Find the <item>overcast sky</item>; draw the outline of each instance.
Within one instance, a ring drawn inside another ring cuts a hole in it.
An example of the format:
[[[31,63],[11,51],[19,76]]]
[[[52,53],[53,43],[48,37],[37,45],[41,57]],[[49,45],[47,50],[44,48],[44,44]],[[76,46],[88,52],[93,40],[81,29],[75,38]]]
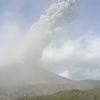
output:
[[[0,66],[6,65],[13,62],[30,64],[34,66],[40,66],[49,70],[61,76],[73,79],[100,79],[100,34],[99,36],[100,30],[100,11],[99,13],[100,5],[100,1],[98,0],[77,0],[76,4],[74,4],[74,0],[67,0],[70,1],[64,0],[59,0],[59,2],[56,0],[48,0],[50,1],[44,0],[0,0]],[[52,5],[51,7],[49,6]],[[72,10],[70,9],[73,8]]]

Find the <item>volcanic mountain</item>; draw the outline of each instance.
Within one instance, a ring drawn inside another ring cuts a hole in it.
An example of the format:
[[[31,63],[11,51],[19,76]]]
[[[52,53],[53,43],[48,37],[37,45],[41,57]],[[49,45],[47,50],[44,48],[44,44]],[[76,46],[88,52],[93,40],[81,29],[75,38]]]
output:
[[[56,92],[61,90],[78,89],[84,90],[86,89],[90,89],[92,88],[100,85],[100,81],[92,80],[87,80],[75,81],[65,78],[59,76],[45,69],[39,67],[35,67],[28,65],[23,64],[19,64],[13,63],[15,64],[6,65],[8,66],[3,66],[0,70],[0,100],[15,100],[13,99],[25,96],[32,96],[48,94],[52,94]]]
[[[41,83],[46,84],[66,84],[72,82],[70,79],[64,78],[57,75],[45,69],[38,67],[29,66],[22,64],[10,64],[10,65],[6,67],[5,65],[4,67],[0,69],[0,86],[14,86],[18,85],[16,86],[31,84],[40,84],[38,83],[43,84]]]

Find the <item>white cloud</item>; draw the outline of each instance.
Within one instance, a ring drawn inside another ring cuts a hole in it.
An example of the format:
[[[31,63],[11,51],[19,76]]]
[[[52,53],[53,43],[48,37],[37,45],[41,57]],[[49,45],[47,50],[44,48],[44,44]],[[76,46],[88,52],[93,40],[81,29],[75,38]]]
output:
[[[70,74],[68,70],[65,71],[61,73],[59,73],[59,76],[67,78],[71,78]]]
[[[87,36],[82,36],[79,38],[75,40],[71,39],[70,39],[64,42],[62,42],[60,46],[56,43],[52,43],[52,45],[47,46],[44,50],[42,54],[41,63],[45,64],[44,65],[44,67],[50,67],[65,66],[66,68],[70,65],[72,65],[79,69],[81,69],[77,71],[70,75],[72,76],[75,78],[79,78],[78,77],[81,79],[82,78],[96,78],[94,79],[98,78],[100,71],[100,61],[99,63],[100,55],[100,39],[99,35],[98,37],[91,35],[85,35]],[[76,77],[74,77],[74,75],[75,73]],[[96,73],[94,74],[91,73]]]
[[[52,63],[51,66],[54,62],[54,66],[56,62],[57,66],[58,64],[62,63],[66,65],[66,66],[69,65],[73,65],[80,68],[80,67],[83,68],[89,69],[93,68],[91,69],[96,68],[100,68],[99,65],[100,51],[99,53],[100,49],[100,46],[99,48],[100,42],[100,37],[91,36],[89,35],[90,36],[86,35],[88,36],[83,36],[76,40],[71,40],[71,39],[66,41],[62,43],[62,45],[58,47],[58,46],[54,44],[50,45],[44,49],[41,60],[43,62],[46,64],[48,64],[45,66],[49,66],[47,65],[51,63]]]

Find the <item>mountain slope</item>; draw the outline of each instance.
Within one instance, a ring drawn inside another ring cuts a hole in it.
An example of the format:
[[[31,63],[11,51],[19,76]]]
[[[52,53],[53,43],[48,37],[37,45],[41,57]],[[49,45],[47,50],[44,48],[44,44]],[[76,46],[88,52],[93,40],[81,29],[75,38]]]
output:
[[[0,68],[0,86],[17,86],[15,85],[20,86],[20,85],[35,84],[42,83],[49,84],[66,84],[72,82],[74,82],[68,79],[64,78],[63,78],[45,69],[37,67],[29,66],[30,65],[16,64],[12,64],[7,67],[3,67],[1,70]]]

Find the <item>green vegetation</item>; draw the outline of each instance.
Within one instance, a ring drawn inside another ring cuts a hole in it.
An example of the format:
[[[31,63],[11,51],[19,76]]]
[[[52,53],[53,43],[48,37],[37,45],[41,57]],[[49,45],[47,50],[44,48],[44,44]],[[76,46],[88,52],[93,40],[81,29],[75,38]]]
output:
[[[35,96],[31,97],[23,97],[15,100],[100,100],[100,86],[98,87],[97,87],[93,89],[85,91],[77,90],[68,90],[60,91],[54,94],[50,95]]]
[[[100,98],[100,86],[98,86],[90,90],[88,90],[88,93],[94,94],[96,97]]]
[[[65,92],[67,97],[63,96],[66,98],[69,97],[67,98],[71,98],[73,97],[73,100],[74,100],[74,98],[78,98],[79,100],[85,100],[81,98],[84,98],[79,96],[81,95],[85,94],[83,95],[87,98],[88,96],[86,95],[89,95],[89,98],[91,94],[95,99],[92,100],[97,100],[96,99],[96,98],[100,98],[100,81],[86,80],[82,81],[78,81],[72,84],[71,83],[69,84],[31,84],[23,86],[22,84],[22,86],[14,87],[0,87],[0,100],[14,100],[21,97],[25,97],[20,99],[19,100],[23,99],[21,100],[31,100],[27,98],[31,97],[38,98],[35,96],[39,96],[39,98],[41,98],[40,100],[42,100],[42,96],[43,97],[46,98],[44,97],[48,98],[46,97],[51,98],[52,96],[52,99],[50,100],[56,100],[54,99],[53,98],[53,96],[57,98],[57,97],[60,98],[57,94],[59,94],[58,90],[59,91],[60,91],[62,95],[63,90]],[[77,93],[76,91],[78,91],[78,93],[79,95],[74,94]],[[36,99],[31,99],[34,100],[38,100]],[[46,99],[49,100],[51,99]],[[65,99],[60,99],[63,100]],[[72,95],[71,93],[72,91]],[[80,97],[81,99],[79,99]],[[89,100],[88,98],[87,100]],[[93,99],[89,99],[91,100]],[[55,95],[52,95],[53,94]]]

